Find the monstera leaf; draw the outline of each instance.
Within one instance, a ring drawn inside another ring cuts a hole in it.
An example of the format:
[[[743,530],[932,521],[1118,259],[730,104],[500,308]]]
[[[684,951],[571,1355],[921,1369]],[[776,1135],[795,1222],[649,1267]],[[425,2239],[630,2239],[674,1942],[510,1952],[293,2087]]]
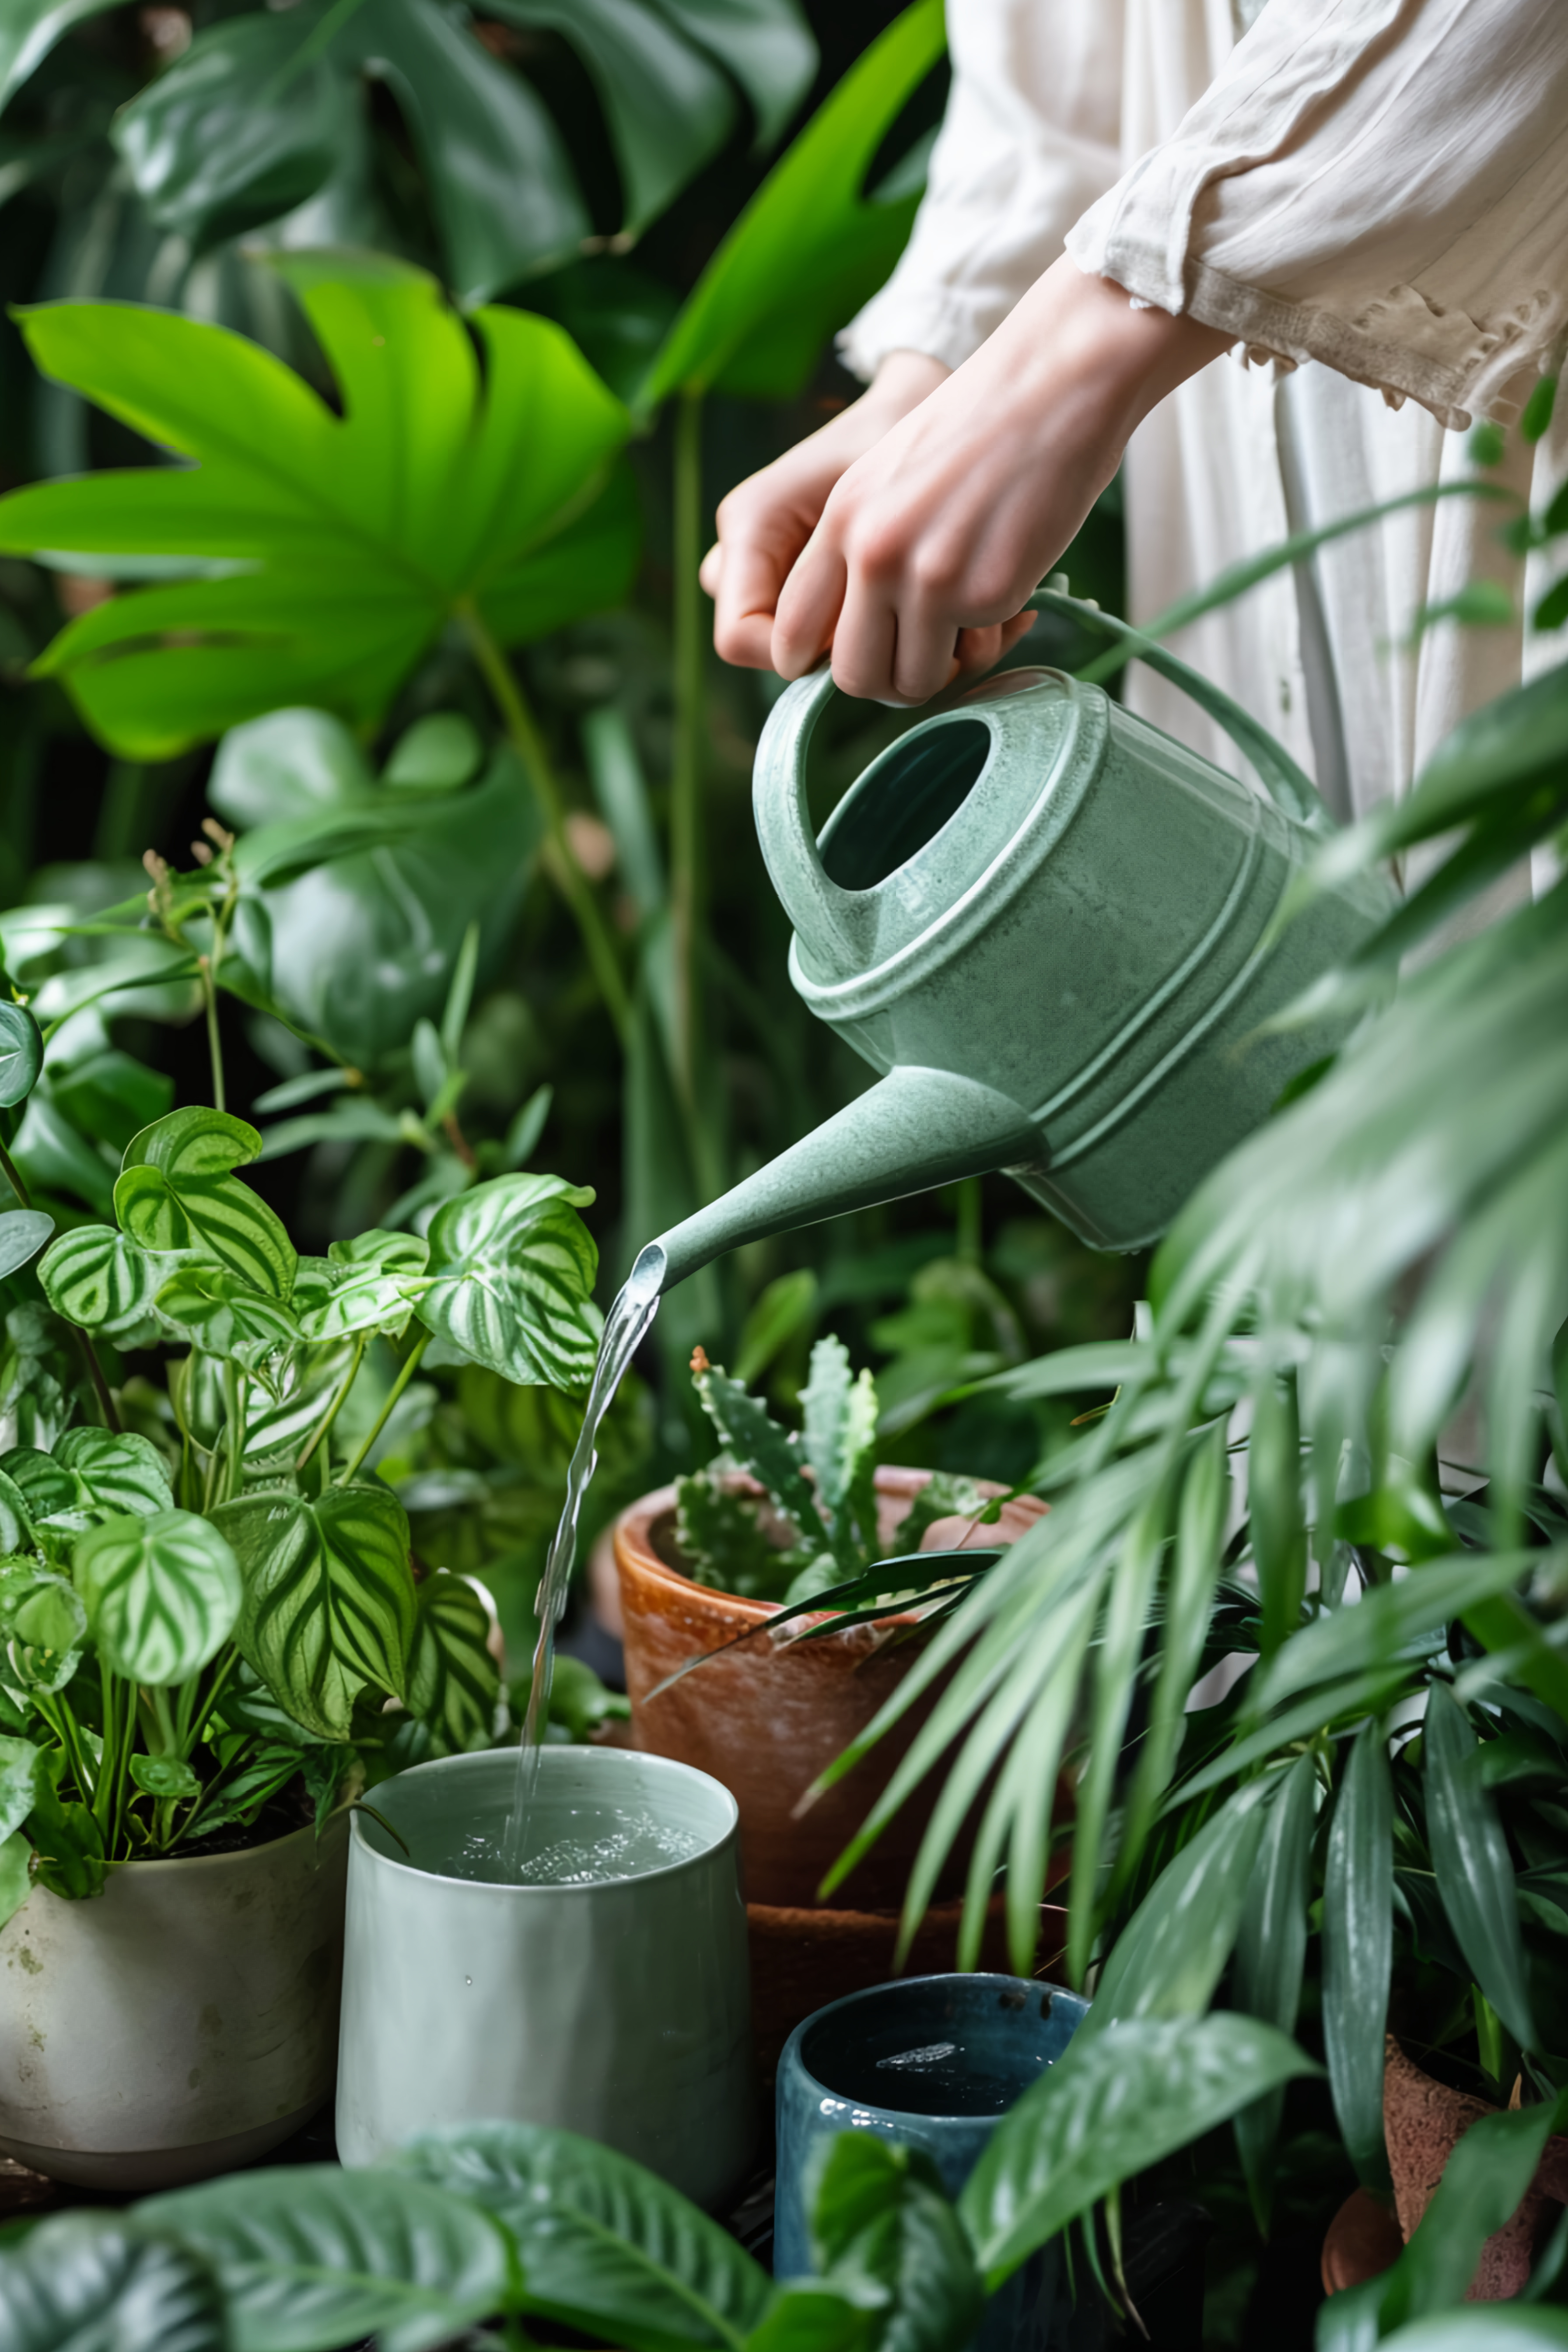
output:
[[[327,1259],[302,1260],[293,1298],[304,1339],[313,1343],[333,1340],[376,1328],[392,1337],[400,1337],[406,1327],[416,1301],[426,1286],[427,1244],[418,1236],[374,1229],[349,1240],[331,1244]]]
[[[125,1517],[110,1520],[81,1538],[73,1555],[72,1573],[100,1657],[110,1669],[147,1685],[165,1686],[185,1682],[211,1660],[234,1628],[243,1596],[238,1566],[228,1543],[209,1519],[171,1508],[150,1517]]]
[[[803,392],[827,339],[884,282],[907,241],[921,194],[924,170],[894,173],[884,188],[868,196],[863,184],[876,154],[902,107],[944,51],[942,0],[915,0],[861,56],[792,144],[723,241],[678,317],[647,377],[637,404],[653,407],[675,392],[719,391],[773,402]]]
[[[520,1384],[542,1383],[570,1390],[584,1387],[592,1373],[602,1320],[591,1299],[598,1251],[576,1211],[593,1202],[594,1192],[554,1177],[522,1174],[492,1179],[439,1209],[429,1228],[429,1287],[416,1309],[422,1323],[456,1351]]]
[[[119,113],[112,135],[155,224],[203,246],[275,218],[321,190],[359,135],[360,81],[381,80],[395,95],[419,156],[455,286],[465,302],[479,301],[574,255],[595,227],[563,139],[536,89],[497,53],[514,50],[526,61],[530,42],[507,39],[508,27],[558,33],[577,50],[597,96],[624,192],[619,242],[635,237],[726,142],[738,116],[738,83],[768,142],[780,133],[816,71],[816,48],[795,0],[496,0],[482,42],[466,15],[436,0],[363,0],[356,10],[307,0],[287,11],[230,16],[200,32],[184,57]]]
[[[291,1291],[298,1258],[279,1219],[232,1171],[258,1158],[262,1138],[245,1122],[203,1106],[174,1111],[137,1135],[127,1148],[115,1190],[115,1212],[126,1234],[142,1248],[155,1252],[190,1252],[238,1276],[253,1291],[284,1301]]]
[[[417,1625],[408,1677],[408,1708],[431,1732],[434,1753],[456,1753],[489,1743],[500,1682],[499,1670],[489,1651],[489,1620],[484,1605],[472,1587],[461,1578],[442,1570],[426,1579],[419,1588]]]
[[[60,1235],[46,1252],[37,1272],[49,1304],[64,1319],[82,1328],[110,1332],[139,1323],[150,1308],[159,1278],[158,1259],[136,1246],[110,1226],[88,1223]]]
[[[485,352],[484,373],[468,331],[427,274],[370,254],[277,256],[273,264],[300,297],[337,381],[342,416],[278,358],[230,331],[132,304],[58,303],[30,310],[23,329],[38,366],[191,464],[102,473],[33,486],[0,501],[0,548],[19,552],[88,551],[101,566],[174,558],[218,575],[169,581],[115,597],[69,625],[41,656],[38,674],[60,677],[99,738],[127,757],[161,759],[279,705],[322,705],[357,724],[375,719],[447,620],[476,612],[495,638],[515,644],[618,601],[629,583],[638,540],[629,477],[610,467],[628,431],[628,417],[555,325],[513,310],[483,309],[473,320]]]
[[[225,1504],[212,1517],[239,1559],[247,1591],[236,1637],[242,1654],[296,1720],[325,1740],[347,1737],[354,1698],[364,1685],[404,1697],[416,1616],[406,1515],[391,1493],[374,1487],[347,1486],[310,1499],[282,1492],[263,1492]]]

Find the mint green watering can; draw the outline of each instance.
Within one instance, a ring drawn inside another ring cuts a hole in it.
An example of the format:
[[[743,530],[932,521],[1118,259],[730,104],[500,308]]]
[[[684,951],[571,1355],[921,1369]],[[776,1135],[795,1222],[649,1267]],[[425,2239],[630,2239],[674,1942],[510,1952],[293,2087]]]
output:
[[[1392,886],[1365,875],[1321,894],[1275,936],[1269,928],[1288,889],[1333,822],[1308,779],[1266,730],[1205,679],[1124,625],[1044,591],[1037,604],[1094,622],[1201,702],[1254,763],[1268,796],[1241,783],[1089,685],[1049,668],[1007,671],[910,730],[867,768],[816,838],[807,811],[806,760],[814,729],[836,690],[826,670],[789,687],[770,714],[754,768],[754,814],[770,877],[795,927],[790,974],[804,1001],[880,1074],[879,1083],[787,1151],[658,1240],[665,1289],[740,1243],[1000,1168],[1095,1248],[1127,1252],[1152,1243],[1209,1169],[1267,1116],[1289,1079],[1342,1042],[1343,1023],[1264,1034],[1262,1025],[1367,939],[1393,911]]]

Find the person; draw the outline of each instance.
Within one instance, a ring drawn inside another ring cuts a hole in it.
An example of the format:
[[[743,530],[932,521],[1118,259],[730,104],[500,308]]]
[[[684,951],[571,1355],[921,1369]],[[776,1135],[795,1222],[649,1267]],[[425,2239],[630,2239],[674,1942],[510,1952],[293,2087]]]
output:
[[[703,572],[723,657],[798,678],[826,656],[847,694],[912,705],[996,660],[1029,625],[1028,593],[1054,567],[1119,465],[1124,467],[1131,618],[1144,623],[1237,560],[1365,506],[1475,477],[1465,428],[1479,418],[1512,424],[1539,376],[1560,367],[1568,327],[1568,10],[1560,0],[952,0],[952,90],[911,238],[891,278],[839,338],[844,359],[869,389],[831,423],[726,497]],[[1343,819],[1403,788],[1455,721],[1565,648],[1529,635],[1525,617],[1550,574],[1500,541],[1497,505],[1452,495],[1336,541],[1169,639],[1284,740]],[[1533,446],[1512,432],[1485,479],[1539,502],[1568,474],[1567,397]],[[1132,707],[1226,765],[1236,754],[1179,693],[1134,664],[1126,689]],[[1504,586],[1515,617],[1483,628],[1418,625],[1422,614],[1479,579]]]

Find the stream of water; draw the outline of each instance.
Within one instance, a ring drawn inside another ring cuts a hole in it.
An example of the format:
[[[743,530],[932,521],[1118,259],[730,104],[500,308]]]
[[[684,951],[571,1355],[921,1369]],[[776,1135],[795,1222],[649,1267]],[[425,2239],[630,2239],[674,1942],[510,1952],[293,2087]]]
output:
[[[534,1879],[533,1863],[544,1864],[550,1857],[529,1853],[529,1822],[538,1775],[538,1760],[547,1722],[553,1670],[555,1633],[566,1602],[583,1500],[595,1467],[597,1433],[620,1382],[656,1315],[666,1263],[664,1252],[655,1244],[642,1250],[609,1311],[600,1343],[580,1434],[570,1462],[563,1511],[548,1558],[536,1604],[539,1633],[533,1661],[531,1686],[521,1735],[516,1791],[501,1849],[501,1878],[508,1883]],[[624,1867],[605,1866],[594,1874],[605,1877],[626,1874]]]

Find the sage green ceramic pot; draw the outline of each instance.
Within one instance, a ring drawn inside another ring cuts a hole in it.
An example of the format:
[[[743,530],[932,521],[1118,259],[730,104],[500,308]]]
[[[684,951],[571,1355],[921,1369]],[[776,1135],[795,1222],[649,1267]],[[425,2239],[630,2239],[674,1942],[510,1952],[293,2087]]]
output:
[[[669,1759],[624,1751],[561,1747],[542,1750],[532,1816],[537,1844],[573,1836],[585,1818],[647,1819],[691,1850],[683,1858],[624,1877],[566,1885],[496,1884],[464,1874],[469,1841],[500,1839],[512,1801],[519,1759],[514,1748],[428,1762],[376,1786],[372,1801],[412,1850],[412,1860],[368,1813],[353,1821],[336,2130],[340,2158],[350,2167],[375,2162],[419,2129],[485,2119],[518,2120],[575,2130],[639,2160],[701,2205],[721,2206],[743,2179],[755,2137],[746,1925],[740,1879],[738,1809],[729,1792],[707,1775]]]

